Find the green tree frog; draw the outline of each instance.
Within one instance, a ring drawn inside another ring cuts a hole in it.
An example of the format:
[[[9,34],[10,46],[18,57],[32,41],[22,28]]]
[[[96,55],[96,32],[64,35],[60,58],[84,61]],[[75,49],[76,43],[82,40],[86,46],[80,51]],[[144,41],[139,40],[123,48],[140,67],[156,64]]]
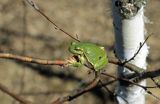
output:
[[[78,67],[85,64],[92,66],[90,67],[92,68],[96,71],[98,71],[105,67],[108,62],[108,60],[106,52],[104,48],[105,47],[102,47],[92,43],[80,42],[71,42],[71,45],[69,47],[69,51],[73,54],[75,55],[73,56],[77,56],[78,60],[77,62],[72,65]]]

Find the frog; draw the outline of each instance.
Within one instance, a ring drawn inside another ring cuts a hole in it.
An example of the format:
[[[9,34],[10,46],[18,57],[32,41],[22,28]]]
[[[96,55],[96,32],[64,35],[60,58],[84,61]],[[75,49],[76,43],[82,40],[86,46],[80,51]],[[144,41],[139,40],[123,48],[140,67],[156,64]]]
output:
[[[70,53],[71,53],[75,56],[77,57],[78,61],[74,62],[73,66],[78,67],[83,66],[81,65],[86,65],[86,63],[88,67],[89,65],[89,68],[93,69],[97,72],[104,68],[108,63],[107,53],[106,52],[104,47],[97,45],[93,43],[85,42],[71,42],[71,43],[68,49]]]

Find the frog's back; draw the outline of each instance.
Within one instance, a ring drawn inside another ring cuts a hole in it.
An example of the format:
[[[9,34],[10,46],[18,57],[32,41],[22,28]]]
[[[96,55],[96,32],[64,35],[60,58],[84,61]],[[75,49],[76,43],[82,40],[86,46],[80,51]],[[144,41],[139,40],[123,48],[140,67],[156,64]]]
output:
[[[95,44],[89,43],[81,43],[80,47],[81,45],[81,47],[84,51],[85,56],[89,62],[93,65],[94,69],[97,71],[103,68],[107,63],[108,62],[106,53],[104,47],[99,46]]]

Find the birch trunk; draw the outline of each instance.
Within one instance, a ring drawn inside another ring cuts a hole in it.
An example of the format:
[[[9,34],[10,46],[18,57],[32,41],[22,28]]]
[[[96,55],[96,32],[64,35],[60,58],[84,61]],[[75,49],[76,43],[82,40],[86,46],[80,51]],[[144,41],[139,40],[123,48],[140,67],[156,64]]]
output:
[[[144,0],[112,0],[113,17],[113,21],[115,36],[115,47],[116,55],[117,55],[119,59],[123,60],[130,59],[135,54],[138,49],[140,45],[144,40],[145,39],[144,35],[145,35],[144,16],[144,6],[146,1]],[[134,86],[129,87],[120,82],[119,83],[115,92],[117,102],[119,103],[117,104],[145,104],[145,91],[141,88],[137,86],[134,85]],[[145,44],[141,50],[135,58],[135,59],[130,62],[131,63],[139,67],[146,69],[146,58],[148,54],[148,48],[146,44]],[[127,69],[123,67],[118,67],[118,77],[122,77],[128,74],[133,73]],[[146,85],[146,81],[143,81],[139,82],[139,84],[144,86]]]

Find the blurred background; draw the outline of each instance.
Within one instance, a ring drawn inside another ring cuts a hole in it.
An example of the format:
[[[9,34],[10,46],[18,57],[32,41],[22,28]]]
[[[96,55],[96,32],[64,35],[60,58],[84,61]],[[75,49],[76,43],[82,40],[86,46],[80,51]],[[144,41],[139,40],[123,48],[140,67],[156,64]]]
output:
[[[68,47],[71,41],[75,41],[63,33],[54,29],[53,25],[33,9],[30,5],[26,4],[26,5],[20,0],[0,0],[0,52],[11,53],[19,55],[31,56],[36,58],[56,60],[57,59],[63,59],[71,55],[68,51]],[[32,64],[28,63],[24,63],[16,61],[4,59],[0,59],[0,82],[6,86],[11,90],[16,93],[32,101],[36,104],[46,104],[58,98],[69,94],[75,89],[79,88],[83,84],[81,83],[89,82],[93,79],[93,75],[88,73],[88,69],[84,67],[80,68],[83,70],[73,70],[76,68],[64,68],[57,66],[48,66]],[[74,36],[77,34],[78,38],[82,41],[91,42],[102,45],[106,48],[109,57],[113,57],[114,38],[111,14],[111,4],[110,0],[51,0],[34,0],[41,10],[51,18],[55,21],[56,24]],[[159,7],[160,1],[156,0],[149,0],[146,9],[145,14],[151,22],[145,25],[148,33],[148,34],[153,33],[153,35],[148,41],[149,48],[150,53],[148,57],[148,69],[153,70],[160,68],[160,56],[159,52],[160,48],[159,44],[160,38],[160,28],[160,18],[159,20],[160,12]],[[106,91],[102,88],[85,94],[68,103],[70,104],[113,104],[113,100]],[[0,104],[19,104],[14,99],[0,91]],[[116,66],[109,64],[106,68],[106,72],[115,75],[116,71]],[[147,94],[146,104],[158,104],[157,100],[151,96]],[[160,95],[160,90],[156,89],[151,90],[156,96]],[[109,87],[113,92],[116,85],[116,83],[109,86]],[[148,85],[152,85],[151,81],[148,80]],[[105,80],[110,80],[110,78],[105,78]]]

